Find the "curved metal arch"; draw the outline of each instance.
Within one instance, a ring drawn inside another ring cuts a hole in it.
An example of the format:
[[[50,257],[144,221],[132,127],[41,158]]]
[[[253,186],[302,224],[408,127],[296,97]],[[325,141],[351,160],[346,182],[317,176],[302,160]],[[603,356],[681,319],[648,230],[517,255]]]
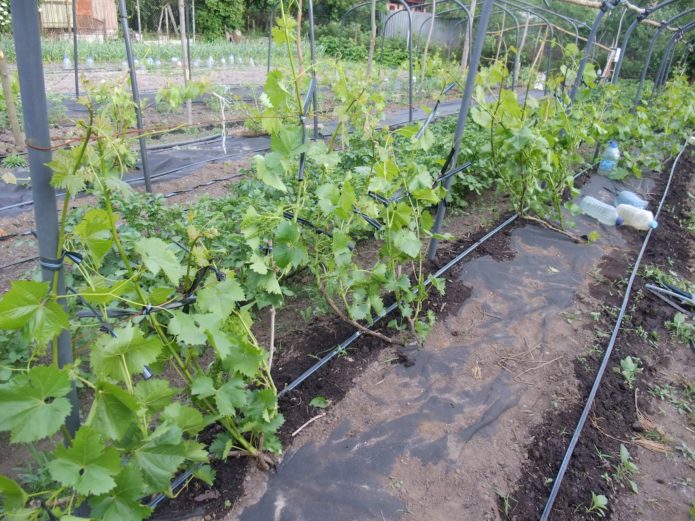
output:
[[[411,122],[413,117],[413,77],[412,30],[412,13],[409,4],[403,0],[393,0],[403,6],[408,16],[408,31],[407,40],[409,59],[409,94],[409,122]],[[338,48],[341,49],[343,26],[344,22],[347,15],[362,7],[371,5],[371,1],[366,1],[355,5],[345,11],[341,17],[339,24]],[[402,12],[399,11],[389,16],[384,22],[383,27],[385,28],[392,15]],[[382,55],[383,53],[383,42],[382,44]]]
[[[661,63],[656,78],[654,88],[650,97],[651,100],[656,94],[660,88],[666,81],[667,78],[670,73],[670,69],[675,50],[675,46],[683,39],[684,35],[693,30],[695,30],[695,21],[692,21],[679,29],[671,38],[667,46],[666,51],[662,57]]]
[[[636,15],[634,19],[626,31],[624,37],[620,55],[618,61],[614,70],[612,82],[614,85],[618,81],[624,57],[632,35],[637,26],[644,20],[646,19],[656,12],[674,3],[679,0],[666,0],[653,7],[645,9],[643,13]]]
[[[550,28],[551,40],[554,40],[555,36],[555,31],[552,23],[543,15],[538,13],[533,9],[517,5],[518,4],[517,0],[495,0],[499,3],[504,3],[521,11],[524,11],[536,16],[546,23],[546,25]],[[552,63],[552,54],[550,46],[548,46],[546,72],[546,78],[550,77],[549,76]],[[546,84],[546,93],[547,91],[547,82]],[[521,53],[517,53],[518,56]]]
[[[660,27],[656,29],[650,41],[644,61],[640,77],[640,82],[634,99],[633,106],[636,106],[641,98],[643,88],[651,61],[655,45],[664,29],[672,23],[682,17],[695,11],[695,8],[691,8],[681,13],[662,23]]]
[[[523,0],[515,0],[517,4],[521,4],[527,7],[531,8],[536,11],[540,11],[547,15],[555,16],[565,21],[571,25],[574,29],[575,39],[575,44],[579,46],[579,27],[581,26],[588,29],[589,25],[582,21],[576,20],[572,18],[541,7],[535,6]]]

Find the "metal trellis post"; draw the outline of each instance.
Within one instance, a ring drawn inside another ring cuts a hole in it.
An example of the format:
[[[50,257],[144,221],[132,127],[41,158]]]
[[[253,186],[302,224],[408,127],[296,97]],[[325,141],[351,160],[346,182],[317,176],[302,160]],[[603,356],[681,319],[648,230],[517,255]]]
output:
[[[139,133],[139,140],[142,168],[146,191],[151,193],[152,192],[147,151],[145,138],[143,134],[144,129],[140,99],[136,73],[127,19],[125,0],[119,0],[119,5],[120,15],[129,69],[133,99],[135,105],[137,121],[137,126]]]
[[[62,252],[58,252],[58,220],[55,191],[51,183],[52,171],[47,165],[51,160],[50,141],[45,83],[40,40],[38,6],[36,1],[20,0],[11,0],[11,7],[17,63],[19,78],[31,180],[31,189],[32,193],[43,280],[51,283],[57,270],[59,274],[56,288],[59,297],[65,294],[63,270]],[[73,355],[70,329],[66,329],[57,337],[58,365],[62,367],[73,362]],[[65,425],[72,436],[79,427],[79,406],[74,385],[69,395],[72,408]]]
[[[485,0],[476,32],[474,46],[463,95],[454,138],[452,159],[450,163],[450,169],[456,168],[461,141],[471,102],[486,33],[494,0]],[[434,235],[440,232],[446,209],[446,200],[454,176],[449,176],[445,182],[445,195],[440,201],[437,210],[433,231]],[[438,240],[433,237],[430,241],[428,252],[428,259],[433,261],[436,255]]]

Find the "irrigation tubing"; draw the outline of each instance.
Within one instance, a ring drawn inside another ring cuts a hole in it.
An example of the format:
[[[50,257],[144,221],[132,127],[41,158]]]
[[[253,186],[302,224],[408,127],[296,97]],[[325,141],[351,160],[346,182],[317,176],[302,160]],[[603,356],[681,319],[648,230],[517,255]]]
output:
[[[299,376],[285,388],[278,393],[278,398],[294,390],[340,353],[344,351],[364,334],[361,330],[357,330],[348,338],[330,351],[316,363]],[[429,275],[425,282],[427,286],[431,285],[433,279],[438,278],[450,270],[484,243],[518,219],[520,215],[515,213],[475,242],[434,273]],[[172,482],[171,489],[174,493],[190,478],[198,467],[186,471],[181,474]],[[397,308],[397,303],[393,303],[380,314],[368,327],[371,328]],[[158,494],[147,505],[153,509],[166,499],[166,495]],[[575,179],[591,169],[594,165],[592,164],[575,174]]]
[[[631,292],[643,256],[645,252],[654,229],[650,229],[647,233],[636,260],[626,288],[619,314],[601,364],[586,402],[556,477],[553,482],[553,486],[540,519],[542,521],[548,520],[575,448],[587,420],[610,358],[625,314],[628,306]],[[655,219],[658,219],[659,215],[669,191],[672,180],[676,167],[689,144],[687,140],[674,160],[663,194],[655,213]]]

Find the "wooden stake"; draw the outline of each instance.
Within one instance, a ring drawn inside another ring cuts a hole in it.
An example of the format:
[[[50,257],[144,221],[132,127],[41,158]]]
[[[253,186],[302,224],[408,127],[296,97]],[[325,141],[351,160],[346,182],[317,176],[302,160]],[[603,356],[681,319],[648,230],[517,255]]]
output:
[[[23,148],[24,144],[24,138],[19,121],[12,91],[11,81],[3,52],[0,48],[0,80],[2,85],[2,89],[6,104],[9,125],[12,131],[15,143],[17,147]]]

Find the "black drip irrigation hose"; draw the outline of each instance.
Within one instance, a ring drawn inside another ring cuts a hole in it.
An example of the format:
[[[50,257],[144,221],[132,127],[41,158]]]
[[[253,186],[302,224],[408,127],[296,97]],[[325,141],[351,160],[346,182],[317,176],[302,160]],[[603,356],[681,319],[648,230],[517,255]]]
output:
[[[282,397],[295,389],[340,353],[344,351],[364,334],[361,330],[357,330],[348,338],[330,351],[322,358],[278,393],[278,398]],[[484,243],[518,219],[520,215],[515,213],[500,224],[488,232],[474,243],[434,273],[429,276],[425,282],[427,286],[431,285],[433,279],[438,278],[450,270]],[[173,493],[187,482],[200,464],[191,469],[183,472],[172,482],[171,489]],[[369,328],[373,327],[397,308],[397,303],[393,303],[374,319]],[[162,494],[158,494],[146,505],[153,509],[163,502],[167,497]],[[574,175],[575,180],[596,165],[591,164]]]
[[[619,313],[603,358],[590,392],[581,415],[563,459],[541,517],[540,521],[547,521],[552,509],[575,448],[587,420],[610,358],[625,314],[629,303],[631,291],[639,269],[642,258],[645,252],[654,229],[650,229],[646,235],[636,260],[626,288],[625,293]],[[669,191],[674,173],[680,159],[690,143],[686,142],[674,160],[661,200],[654,215],[657,220]]]

